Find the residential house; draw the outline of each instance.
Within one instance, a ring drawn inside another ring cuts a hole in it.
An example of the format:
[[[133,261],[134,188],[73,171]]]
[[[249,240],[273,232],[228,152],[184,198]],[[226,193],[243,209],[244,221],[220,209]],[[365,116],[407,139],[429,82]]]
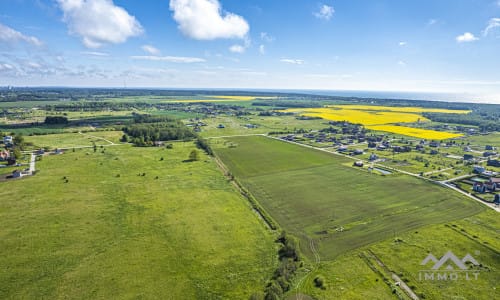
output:
[[[475,157],[471,154],[464,154],[463,157],[464,160],[473,160],[474,158]]]
[[[477,165],[473,166],[473,172],[479,174],[483,173],[485,170],[486,169],[482,166]]]
[[[440,146],[440,143],[435,141],[433,141],[429,143],[430,148],[431,147],[435,147],[435,148]]]
[[[378,159],[378,156],[376,154],[372,153],[369,158],[369,161],[374,161]]]
[[[500,160],[488,160],[487,163],[488,166],[500,167]]]
[[[496,194],[494,200],[494,204],[499,205],[500,205],[500,194]]]
[[[487,151],[483,152],[483,157],[488,157],[493,156],[497,154],[498,153],[490,151]]]
[[[496,150],[494,149],[496,148],[491,145],[486,145],[485,148],[485,150],[488,150],[486,151],[491,150]]]
[[[356,155],[361,155],[365,152],[361,149],[357,149],[355,150],[354,150],[353,154]]]
[[[9,146],[13,145],[13,137],[11,136],[7,136],[3,137],[3,143],[8,146]]]
[[[473,186],[473,190],[480,193],[485,193],[486,191],[486,187],[484,183],[482,182],[474,182]]]

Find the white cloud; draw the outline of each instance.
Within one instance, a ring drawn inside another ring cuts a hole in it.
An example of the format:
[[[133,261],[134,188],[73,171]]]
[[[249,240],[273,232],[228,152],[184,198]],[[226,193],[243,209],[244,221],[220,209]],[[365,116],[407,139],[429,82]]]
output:
[[[160,50],[151,45],[144,45],[140,48],[144,51],[152,55],[158,55],[162,52]]]
[[[400,60],[399,62],[398,60],[398,65],[402,67],[405,67],[406,65],[406,63],[405,62]]]
[[[170,0],[170,8],[173,12],[173,18],[178,23],[178,27],[183,34],[191,38],[199,40],[212,40],[222,38],[245,38],[249,30],[249,26],[246,20],[241,16],[228,12],[223,11],[218,0]]]
[[[491,18],[488,23],[488,25],[483,32],[483,35],[486,36],[490,33],[490,31],[494,30],[495,28],[500,27],[500,18]]]
[[[244,46],[240,45],[233,45],[229,48],[229,52],[230,51],[234,53],[240,53],[240,54],[245,52],[245,50],[246,50]]]
[[[456,37],[456,41],[460,43],[465,42],[472,42],[478,40],[478,38],[473,35],[473,34],[469,32],[465,32],[465,33]]]
[[[280,62],[291,64],[301,65],[305,63],[305,61],[300,59],[291,59],[283,58],[285,59],[281,59]]]
[[[130,58],[137,60],[144,60],[159,61],[163,61],[177,63],[194,63],[205,62],[206,60],[202,58],[192,57],[169,56],[168,56],[133,56]]]
[[[24,35],[24,34],[9,27],[0,23],[0,41],[9,45],[16,44],[21,42],[30,44],[38,47],[43,45],[43,44],[38,38],[31,36]]]
[[[83,51],[85,52],[81,52],[82,54],[91,56],[104,57],[108,57],[109,55],[108,53],[92,51]]]
[[[56,0],[64,14],[63,22],[67,23],[70,33],[81,37],[84,45],[88,48],[98,48],[107,43],[117,44],[125,42],[128,38],[139,35],[143,33],[143,28],[134,16],[129,15],[127,11],[121,7],[114,5],[113,0]]]
[[[430,26],[434,25],[438,23],[438,20],[434,19],[429,19],[427,23],[428,26]]]
[[[266,45],[260,45],[259,48],[259,53],[263,55],[266,53],[265,46]]]
[[[319,10],[313,13],[314,16],[319,19],[325,20],[329,20],[332,18],[335,11],[333,7],[325,4],[322,4],[319,8]]]
[[[401,41],[400,43],[399,41],[399,46],[403,46],[402,47],[407,45],[407,42],[403,41]]]
[[[260,38],[266,42],[268,42],[269,43],[274,41],[275,39],[274,37],[265,32],[261,32],[260,34]]]

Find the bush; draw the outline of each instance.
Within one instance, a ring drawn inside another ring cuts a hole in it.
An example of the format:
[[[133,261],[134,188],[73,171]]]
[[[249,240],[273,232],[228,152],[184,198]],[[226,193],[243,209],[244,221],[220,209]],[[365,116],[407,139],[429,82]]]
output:
[[[315,286],[324,290],[325,288],[326,290],[325,279],[320,275],[319,275],[314,278],[314,282]]]

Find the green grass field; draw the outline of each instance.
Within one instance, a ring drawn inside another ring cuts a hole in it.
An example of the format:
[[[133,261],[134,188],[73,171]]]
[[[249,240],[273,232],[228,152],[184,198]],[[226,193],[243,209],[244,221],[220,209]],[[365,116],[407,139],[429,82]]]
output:
[[[121,131],[89,131],[91,132],[73,133],[69,133],[53,134],[33,136],[25,136],[25,141],[33,144],[34,148],[50,147],[51,149],[60,148],[87,147],[93,146],[94,142],[97,146],[104,145],[110,145],[111,143],[118,143],[123,134]]]
[[[237,147],[227,148],[217,143],[216,152],[237,178],[243,182],[271,215],[283,228],[301,239],[301,248],[310,258],[309,239],[313,239],[319,246],[319,253],[323,259],[331,259],[350,250],[379,241],[412,229],[435,223],[440,223],[473,215],[482,211],[481,205],[458,194],[416,178],[401,175],[381,176],[362,171],[350,166],[352,161],[342,157],[263,137],[239,137],[227,139]]]
[[[399,241],[389,240],[370,246],[372,250],[387,267],[401,277],[416,293],[425,295],[425,299],[498,299],[500,295],[500,277],[499,273],[500,263],[500,253],[499,242],[500,238],[498,230],[500,223],[496,212],[489,210],[482,213],[462,220],[450,222],[446,224],[434,225],[399,235]],[[438,259],[451,250],[460,260],[467,254],[471,254],[481,265],[477,267],[469,267],[471,271],[474,270],[480,273],[476,281],[470,274],[470,280],[461,279],[455,280],[427,280],[419,275],[420,270],[429,270],[432,264],[424,266],[420,265],[423,259],[431,252]]]
[[[62,155],[45,157],[37,163],[38,175],[11,181],[1,182],[0,203],[0,299],[247,299],[253,292],[262,290],[276,266],[277,260],[273,235],[220,172],[213,161],[202,153],[200,162],[183,162],[194,147],[191,143],[174,143],[174,149],[156,148],[140,148],[124,145],[100,149],[95,153],[90,149],[69,151]]]

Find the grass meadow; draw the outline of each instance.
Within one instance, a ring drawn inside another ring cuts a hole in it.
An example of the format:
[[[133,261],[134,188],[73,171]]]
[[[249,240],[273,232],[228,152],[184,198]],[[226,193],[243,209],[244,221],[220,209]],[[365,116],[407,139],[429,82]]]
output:
[[[351,167],[352,161],[339,156],[290,144],[265,137],[255,136],[229,138],[232,147],[223,148],[221,143],[217,145],[216,152],[233,173],[254,195],[268,212],[283,228],[301,239],[301,248],[306,255],[313,257],[309,247],[309,238],[319,245],[318,250],[322,259],[332,259],[353,249],[389,238],[410,230],[430,224],[441,223],[462,218],[476,214],[484,210],[481,205],[445,188],[405,175],[380,176]]]
[[[0,299],[7,299],[213,299],[247,299],[253,292],[261,290],[277,265],[276,250],[273,235],[220,172],[213,161],[203,154],[200,161],[184,162],[194,147],[193,143],[174,143],[174,149],[156,148],[141,148],[124,145],[100,149],[95,153],[90,149],[80,149],[56,156],[46,156],[37,164],[38,174],[23,179],[1,182],[0,201],[0,280]]]

